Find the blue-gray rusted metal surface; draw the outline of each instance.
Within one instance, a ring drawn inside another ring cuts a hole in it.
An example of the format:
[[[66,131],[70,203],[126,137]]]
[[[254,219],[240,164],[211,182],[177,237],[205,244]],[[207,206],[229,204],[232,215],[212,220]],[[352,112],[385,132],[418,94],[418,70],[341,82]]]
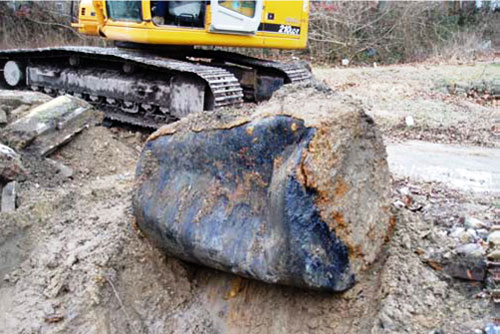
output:
[[[149,141],[144,148],[137,170],[138,185],[134,201],[134,208],[139,226],[144,233],[169,254],[185,260],[269,282],[334,291],[342,291],[354,284],[354,276],[351,272],[347,245],[343,243],[321,218],[315,203],[316,194],[305,187],[295,172],[300,165],[303,150],[307,147],[317,129],[305,127],[303,121],[286,116],[273,116],[223,130],[215,131],[191,132],[162,136]]]

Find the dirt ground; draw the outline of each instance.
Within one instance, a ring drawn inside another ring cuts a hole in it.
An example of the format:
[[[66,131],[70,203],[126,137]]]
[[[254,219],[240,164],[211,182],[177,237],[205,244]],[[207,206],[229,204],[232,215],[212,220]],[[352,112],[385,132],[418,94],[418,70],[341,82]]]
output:
[[[454,94],[450,94],[450,88],[456,86],[466,87],[485,82],[500,88],[500,62],[491,61],[482,63],[463,65],[428,65],[424,64],[391,66],[372,68],[335,69],[319,68],[314,71],[317,78],[326,82],[336,91],[343,91],[363,101],[368,107],[367,113],[375,119],[383,131],[386,137],[397,141],[411,139],[426,140],[434,142],[466,144],[493,147],[499,147],[500,143],[493,133],[494,120],[500,118],[500,112],[494,108],[493,102],[485,100],[483,95],[466,97],[464,90],[457,89]],[[411,127],[406,127],[405,120],[408,115],[412,117],[415,124]]]
[[[397,218],[396,230],[383,255],[352,289],[342,294],[328,294],[270,285],[186,263],[163,255],[147,241],[135,227],[131,209],[131,195],[134,184],[135,165],[146,135],[125,129],[97,127],[87,130],[50,157],[74,169],[73,177],[66,178],[36,159],[24,158],[32,174],[21,185],[18,209],[13,213],[0,213],[0,333],[345,333],[480,333],[492,317],[492,304],[484,282],[461,280],[450,277],[438,266],[429,265],[430,254],[451,251],[461,243],[449,235],[453,230],[464,225],[466,218],[473,217],[490,226],[498,217],[500,201],[491,195],[458,190],[436,182],[424,182],[397,175],[393,175],[393,202],[404,203],[393,207]],[[338,91],[359,98],[380,127],[388,143],[417,139],[492,147],[499,147],[492,132],[492,121],[497,108],[486,99],[449,94],[446,83],[499,78],[500,64],[453,65],[413,65],[350,69],[314,69],[316,76]],[[413,116],[415,126],[407,126],[406,116]]]

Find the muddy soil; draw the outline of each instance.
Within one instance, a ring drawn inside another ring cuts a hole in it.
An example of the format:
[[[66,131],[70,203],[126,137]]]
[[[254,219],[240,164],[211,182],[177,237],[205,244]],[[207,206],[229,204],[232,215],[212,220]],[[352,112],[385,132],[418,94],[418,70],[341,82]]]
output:
[[[491,319],[492,304],[484,283],[459,280],[451,277],[438,267],[429,265],[429,253],[454,249],[459,244],[449,234],[452,229],[463,226],[466,217],[474,217],[490,224],[497,219],[498,199],[490,195],[457,190],[442,183],[415,180],[399,175],[393,177],[393,201],[404,203],[393,207],[397,220],[393,237],[387,241],[385,253],[351,290],[341,294],[328,294],[266,284],[186,263],[163,255],[145,239],[137,229],[131,211],[131,195],[134,184],[135,166],[145,135],[124,130],[96,127],[85,131],[51,157],[64,163],[74,170],[73,177],[65,178],[36,160],[26,158],[31,174],[27,181],[21,184],[18,209],[13,213],[0,213],[0,333],[323,333],[474,333],[481,330]],[[434,100],[434,83],[456,72],[456,68],[443,70],[436,66],[426,68],[402,66],[372,69],[317,70],[319,76],[332,77],[327,81],[335,88],[349,83],[342,94],[354,95],[373,104],[370,112],[390,143],[420,137],[436,142],[472,143],[483,146],[496,146],[488,130],[487,117],[493,113],[492,106],[460,97],[453,103]],[[445,118],[459,129],[455,138],[447,136]],[[414,116],[418,129],[403,127],[404,118],[410,114]]]

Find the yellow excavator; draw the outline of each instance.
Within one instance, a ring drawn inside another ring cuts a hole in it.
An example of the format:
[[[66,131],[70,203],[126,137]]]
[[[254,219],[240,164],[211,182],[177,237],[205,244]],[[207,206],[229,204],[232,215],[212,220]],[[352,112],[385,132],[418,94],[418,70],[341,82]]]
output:
[[[199,47],[206,46],[295,49],[306,48],[307,39],[309,4],[308,0],[298,1],[263,0],[243,1],[224,1],[220,0],[200,1],[99,1],[84,0],[79,4],[78,23],[72,24],[80,33],[101,37],[115,42],[115,48],[65,46],[52,48],[8,50],[0,51],[0,69],[3,73],[0,79],[3,86],[18,89],[30,89],[56,95],[69,93],[87,100],[106,112],[109,119],[150,128],[157,128],[164,124],[181,118],[192,112],[199,112],[242,103],[244,101],[262,101],[270,98],[273,92],[284,84],[309,80],[312,74],[301,62],[283,63],[259,59],[231,52]]]

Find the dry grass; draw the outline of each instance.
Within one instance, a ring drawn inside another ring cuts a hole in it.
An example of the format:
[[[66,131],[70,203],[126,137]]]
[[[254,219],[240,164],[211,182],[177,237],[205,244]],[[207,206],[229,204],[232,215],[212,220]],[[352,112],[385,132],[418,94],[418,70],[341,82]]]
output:
[[[368,2],[334,2],[330,5],[320,3],[312,8],[310,24],[311,25],[309,54],[315,63],[337,63],[344,58],[356,63],[391,63],[421,61],[431,57],[441,57],[449,59],[453,57],[471,58],[482,52],[492,52],[491,46],[488,50],[487,41],[500,32],[494,32],[493,23],[500,18],[500,14],[489,11],[479,11],[473,8],[463,9],[450,8],[451,3],[435,2],[382,2],[378,3]]]
[[[67,16],[58,15],[50,8],[51,2],[31,2],[27,10],[18,9],[14,10],[10,7],[8,2],[0,1],[0,49],[45,47],[61,45],[104,45],[104,41],[79,34],[75,29],[71,27],[71,18]]]

